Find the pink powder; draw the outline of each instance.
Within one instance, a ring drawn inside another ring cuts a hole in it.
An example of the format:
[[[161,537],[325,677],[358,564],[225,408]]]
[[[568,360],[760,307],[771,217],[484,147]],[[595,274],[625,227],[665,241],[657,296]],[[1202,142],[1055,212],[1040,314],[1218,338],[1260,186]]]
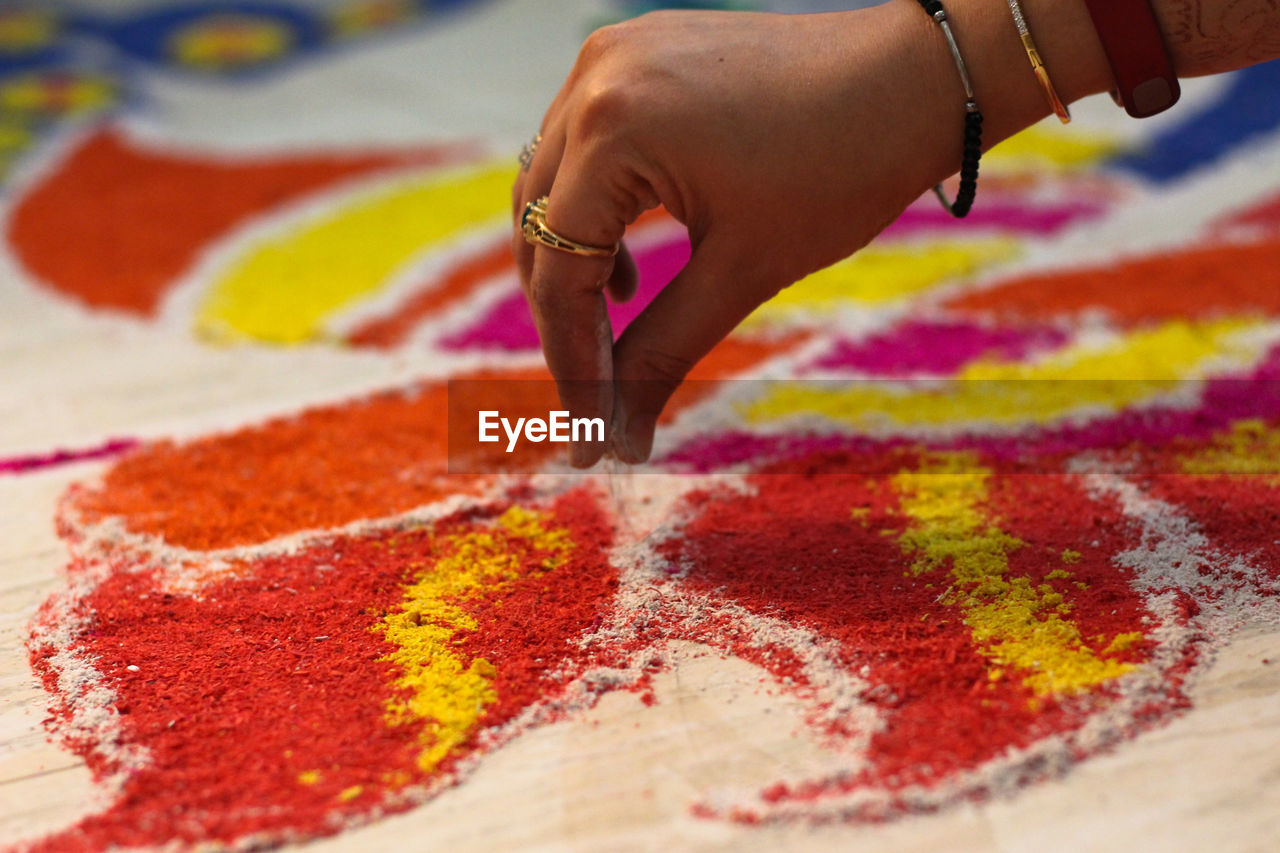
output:
[[[539,338],[523,294],[517,291],[501,300],[477,323],[441,341],[442,348],[455,351],[476,350],[497,350],[514,351],[539,349]],[[626,303],[609,302],[609,315],[615,339],[621,332],[688,262],[691,251],[687,239],[681,237],[645,249],[634,256],[639,272],[639,284],[636,295]]]
[[[96,447],[74,450],[59,449],[49,453],[0,459],[0,475],[25,473],[71,463],[104,459],[124,453],[137,445],[138,441],[134,439],[112,439]]]
[[[1121,452],[1130,462],[1164,465],[1158,449],[1179,439],[1202,440],[1240,420],[1250,418],[1268,421],[1280,419],[1280,346],[1270,350],[1260,367],[1247,376],[1215,379],[1206,383],[1199,406],[1187,409],[1160,407],[1125,411],[1088,421],[1029,428],[1015,434],[993,435],[978,425],[972,432],[935,442],[904,438],[876,439],[864,436],[803,433],[758,435],[743,430],[697,436],[656,462],[661,466],[694,473],[704,473],[745,464],[755,467],[832,452],[876,454],[894,448],[914,446],[936,450],[973,450],[984,455],[984,462],[1006,471],[1041,472],[1059,470],[1064,459],[1086,450]]]
[[[1062,331],[1047,327],[1013,328],[991,328],[965,322],[945,321],[909,321],[902,325],[862,341],[837,340],[823,356],[801,369],[801,373],[817,370],[853,370],[878,376],[897,377],[919,374],[934,375],[950,375],[969,362],[984,356],[1005,360],[1020,360],[1033,353],[1056,349],[1065,343],[1068,336]]]
[[[892,224],[882,234],[887,237],[911,236],[921,232],[944,232],[957,231],[969,235],[976,229],[986,229],[1012,233],[1042,236],[1050,236],[1075,223],[1097,218],[1108,209],[1104,203],[1075,201],[1058,204],[1030,204],[990,201],[975,206],[971,213],[963,219],[952,218],[930,195],[914,203]]]

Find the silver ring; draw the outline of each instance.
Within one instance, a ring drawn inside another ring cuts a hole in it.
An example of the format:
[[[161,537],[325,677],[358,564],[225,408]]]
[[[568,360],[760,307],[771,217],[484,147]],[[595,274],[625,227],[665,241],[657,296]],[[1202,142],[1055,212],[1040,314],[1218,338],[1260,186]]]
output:
[[[523,146],[519,156],[519,163],[523,171],[529,171],[535,154],[539,145],[542,140],[542,135],[539,133],[528,143]]]

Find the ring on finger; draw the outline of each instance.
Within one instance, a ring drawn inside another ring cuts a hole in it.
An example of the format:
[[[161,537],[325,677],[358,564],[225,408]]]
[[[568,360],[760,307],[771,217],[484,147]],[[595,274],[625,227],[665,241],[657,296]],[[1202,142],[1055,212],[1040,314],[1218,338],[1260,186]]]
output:
[[[535,154],[543,138],[541,133],[537,133],[531,141],[523,146],[519,156],[519,163],[523,171],[529,171]]]
[[[612,257],[618,253],[621,244],[616,243],[609,247],[599,247],[582,244],[559,235],[548,227],[546,221],[548,197],[544,196],[527,204],[521,219],[521,227],[526,243],[541,245],[560,251],[586,257]]]

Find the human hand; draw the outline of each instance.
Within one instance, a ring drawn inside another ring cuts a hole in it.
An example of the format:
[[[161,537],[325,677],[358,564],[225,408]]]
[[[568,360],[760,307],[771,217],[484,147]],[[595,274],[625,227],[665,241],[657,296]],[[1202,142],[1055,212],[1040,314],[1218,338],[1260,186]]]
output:
[[[587,40],[574,68],[545,116],[538,152],[513,189],[514,251],[547,361],[565,407],[576,417],[605,418],[612,450],[626,462],[647,459],[658,414],[691,367],[756,307],[788,285],[862,247],[919,195],[958,167],[964,109],[960,80],[935,25],[913,0],[896,0],[879,8],[820,16],[713,12],[661,12],[600,30]],[[525,243],[517,225],[526,204],[548,195],[547,226],[564,237],[592,246],[611,246],[643,211],[661,205],[688,228],[693,253],[687,266],[613,342],[603,292],[622,300],[635,293],[636,268],[625,248],[614,258],[587,258]],[[998,19],[971,0],[954,1],[970,8],[956,27],[971,55],[986,54],[974,86],[998,105],[1000,115],[986,126],[992,142],[1037,119],[1047,112],[1017,39],[1003,8]],[[1095,76],[1060,80],[1059,87],[1069,99],[1103,83]],[[606,450],[600,445],[575,445],[570,461],[588,467]]]

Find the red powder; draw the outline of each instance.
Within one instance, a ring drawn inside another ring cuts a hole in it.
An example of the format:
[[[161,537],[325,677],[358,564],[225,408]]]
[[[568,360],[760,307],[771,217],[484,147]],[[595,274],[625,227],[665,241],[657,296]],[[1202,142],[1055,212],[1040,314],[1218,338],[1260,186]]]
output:
[[[350,178],[397,166],[442,164],[464,160],[464,148],[443,146],[410,152],[359,155],[297,156],[236,160],[145,150],[115,132],[107,131],[88,137],[61,166],[20,200],[11,217],[9,240],[21,261],[39,281],[92,307],[115,309],[147,317],[156,313],[166,291],[214,239],[257,214]]]
[[[1275,270],[1280,267],[1280,240],[1274,239],[1254,244],[1218,246],[1171,252],[1084,270],[1044,273],[1018,278],[990,290],[963,295],[949,304],[949,308],[992,313],[999,317],[1045,321],[1058,320],[1073,312],[1102,311],[1124,324],[1138,324],[1170,318],[1261,313],[1269,315],[1280,314],[1280,288],[1275,287]]]
[[[92,623],[73,640],[116,692],[120,746],[143,747],[149,756],[146,767],[130,776],[112,807],[35,846],[40,851],[90,850],[183,842],[238,842],[260,833],[273,840],[332,834],[354,819],[410,807],[416,799],[400,795],[405,786],[430,782],[479,747],[475,734],[504,723],[581,673],[585,655],[576,641],[606,606],[617,580],[605,557],[611,537],[591,495],[579,490],[556,500],[547,523],[568,529],[575,546],[567,562],[548,573],[531,569],[541,563],[532,552],[522,555],[519,579],[501,597],[453,601],[478,619],[480,628],[461,637],[457,648],[464,665],[481,655],[498,669],[493,685],[499,697],[466,740],[429,776],[416,766],[422,727],[417,723],[387,724],[386,707],[399,672],[382,658],[393,649],[373,627],[402,600],[405,586],[442,556],[439,537],[477,530],[484,518],[454,517],[434,526],[348,538],[244,566],[240,576],[209,585],[198,596],[163,593],[152,570],[132,571],[124,565],[75,608]],[[54,649],[35,649],[31,661],[52,695],[58,695],[57,674],[47,662]],[[72,743],[99,776],[115,769],[86,743]],[[40,618],[65,620],[47,607]],[[316,773],[313,785],[298,780],[303,773]],[[65,719],[67,708],[58,707],[54,719]]]
[[[1280,228],[1280,194],[1236,213],[1215,224],[1215,230],[1225,231],[1235,227],[1252,227],[1269,230],[1273,232]]]
[[[842,666],[862,672],[872,686],[862,698],[878,707],[887,724],[871,738],[867,769],[848,779],[772,789],[766,797],[774,802],[874,787],[892,791],[915,785],[935,787],[1009,750],[1082,725],[1090,710],[1077,703],[1035,699],[1016,671],[992,682],[990,661],[980,653],[957,607],[938,601],[948,584],[950,565],[913,578],[896,538],[908,526],[885,475],[867,476],[864,472],[916,467],[906,454],[885,454],[879,459],[829,454],[811,459],[815,474],[771,474],[752,477],[757,494],[707,493],[691,501],[703,507],[681,537],[666,544],[665,554],[688,568],[687,584],[737,603],[751,611],[810,628],[839,645]],[[1119,633],[1142,630],[1145,609],[1128,572],[1111,564],[1112,556],[1132,544],[1125,537],[1127,524],[1115,509],[1087,498],[1072,478],[1059,475],[1011,475],[991,478],[989,508],[1002,530],[1026,543],[1010,555],[1009,573],[1051,585],[1075,604],[1070,617],[1096,652]],[[713,630],[700,637],[736,655],[805,685],[797,661]],[[1140,662],[1150,644],[1143,642],[1126,652],[1128,659]],[[1182,701],[1174,686],[1162,702],[1167,707]],[[1071,571],[1070,579],[1045,578],[1055,568]],[[832,735],[849,735],[838,721],[826,725]],[[1078,562],[1063,564],[1066,549],[1081,553]],[[1106,687],[1092,701],[1105,701]]]
[[[1243,558],[1244,564],[1260,570],[1270,583],[1263,582],[1262,593],[1274,595],[1274,583],[1280,580],[1280,545],[1277,541],[1277,529],[1280,524],[1280,488],[1275,477],[1254,474],[1214,475],[1165,474],[1149,477],[1143,485],[1154,496],[1173,504],[1193,519],[1199,529],[1222,551]],[[1242,570],[1236,573],[1236,582],[1244,586],[1255,585]]]

